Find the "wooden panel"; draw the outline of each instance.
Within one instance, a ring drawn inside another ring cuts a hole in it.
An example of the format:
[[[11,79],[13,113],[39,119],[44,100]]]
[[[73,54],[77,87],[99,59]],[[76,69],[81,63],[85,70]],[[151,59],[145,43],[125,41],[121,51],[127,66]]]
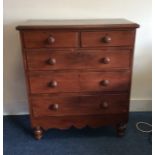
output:
[[[66,72],[60,71],[46,72],[40,71],[36,72],[31,72],[30,75],[30,85],[31,93],[45,93],[64,92],[70,92],[89,91],[127,91],[129,88],[129,72],[81,72],[82,73],[76,72]]]
[[[30,87],[31,93],[47,93],[64,92],[74,92],[79,91],[78,74],[75,72],[71,72],[69,73],[56,71],[54,72],[31,72],[30,75]]]
[[[126,71],[124,72],[86,72],[80,73],[80,87],[81,91],[127,91],[129,90],[130,82],[130,72]]]
[[[118,29],[123,28],[121,29],[128,28],[135,28],[139,27],[139,25],[128,20],[124,19],[84,19],[68,20],[64,19],[66,20],[31,20],[27,21],[16,27],[17,30],[36,30],[41,29],[45,30],[52,29],[103,29],[116,28]]]
[[[114,94],[100,95],[102,96],[96,95],[88,95],[82,94],[84,95],[74,94],[68,94],[62,95],[64,94],[60,94],[56,95],[50,95],[32,96],[31,98],[33,110],[33,116],[35,117],[54,116],[58,116],[77,115],[75,116],[82,115],[89,115],[93,114],[94,115],[105,114],[109,114],[124,113],[128,111],[128,95],[126,94]]]
[[[129,50],[86,50],[68,51],[59,51],[47,50],[33,51],[33,50],[27,52],[27,56],[28,66],[29,70],[48,70],[67,69],[109,69],[113,68],[120,69],[127,69],[130,67],[131,55],[131,51]]]
[[[96,47],[113,46],[132,46],[134,43],[134,31],[101,31],[97,32],[82,32],[81,35],[82,43],[82,47]]]
[[[116,127],[117,124],[122,123],[127,123],[128,121],[128,113],[118,113],[120,114],[115,114],[97,115],[92,115],[86,116],[88,115],[82,116],[66,116],[58,117],[54,116],[48,117],[32,117],[32,121],[31,119],[32,124],[32,128],[35,128],[36,126],[40,126],[45,130],[52,128],[67,129],[74,126],[74,127],[78,128],[82,128],[87,126],[95,128],[96,127],[100,127],[106,125],[111,125],[115,127]],[[104,134],[106,134],[105,132]]]
[[[27,48],[43,48],[60,47],[78,47],[78,33],[76,32],[63,32],[65,31],[59,32],[54,32],[49,30],[45,31],[39,31],[39,30],[34,31],[28,30],[30,31],[24,31],[23,33],[24,43],[24,47]]]

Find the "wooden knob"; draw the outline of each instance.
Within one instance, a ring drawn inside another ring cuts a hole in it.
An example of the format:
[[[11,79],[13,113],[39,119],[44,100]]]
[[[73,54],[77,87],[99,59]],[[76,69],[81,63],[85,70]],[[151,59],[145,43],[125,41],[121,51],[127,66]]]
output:
[[[47,60],[47,64],[52,65],[56,64],[56,59],[54,58],[50,58]]]
[[[111,63],[110,62],[110,58],[108,57],[106,57],[102,59],[102,63],[107,64]]]
[[[51,36],[49,36],[47,40],[47,41],[49,44],[53,44],[55,42],[55,38]]]
[[[105,86],[109,85],[110,81],[109,83],[109,80],[104,80],[99,83],[103,86]]]
[[[55,86],[56,88],[58,84],[57,81],[51,81],[48,85],[48,86],[54,88]]]
[[[101,108],[107,109],[109,106],[108,102],[102,102],[100,106],[101,106]]]
[[[59,104],[53,104],[49,106],[49,109],[52,110],[58,110],[59,108]]]
[[[110,36],[107,36],[103,37],[103,42],[106,43],[110,43],[112,39],[111,38]]]

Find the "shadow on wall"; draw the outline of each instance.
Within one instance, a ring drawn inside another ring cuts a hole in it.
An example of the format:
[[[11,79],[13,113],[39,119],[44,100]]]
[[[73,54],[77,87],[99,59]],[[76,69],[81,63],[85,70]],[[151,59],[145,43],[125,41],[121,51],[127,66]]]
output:
[[[5,25],[4,26],[4,36],[3,41],[4,39],[4,43],[3,47],[4,47],[3,51],[4,57],[3,59],[4,71],[4,113],[8,113],[10,114],[15,113],[21,111],[27,111],[28,107],[27,106],[27,99],[25,83],[23,65],[22,60],[22,56],[20,43],[19,34],[17,30],[14,28],[20,23],[18,22],[14,22],[16,23],[12,23]]]
[[[151,90],[152,84],[152,59],[151,54],[152,48],[151,50],[151,45],[147,44],[143,45],[139,45],[139,46],[136,50],[135,48],[133,71],[132,81],[132,85],[131,94],[132,98],[136,99],[151,99],[152,93],[152,88]]]

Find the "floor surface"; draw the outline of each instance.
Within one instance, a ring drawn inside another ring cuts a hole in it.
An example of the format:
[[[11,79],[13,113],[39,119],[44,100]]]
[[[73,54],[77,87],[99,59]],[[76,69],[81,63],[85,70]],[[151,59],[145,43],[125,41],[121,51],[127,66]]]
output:
[[[94,129],[89,128],[79,129],[72,128],[67,130],[62,130],[52,129],[45,133],[43,139],[39,141],[35,140],[32,134],[32,130],[30,128],[29,121],[29,117],[25,115],[19,116],[4,116],[4,155],[151,155],[152,153],[151,134],[142,133],[136,130],[135,126],[136,122],[141,121],[146,121],[151,123],[152,119],[152,114],[149,112],[141,112],[137,113],[130,113],[130,117],[128,126],[125,137],[120,138],[116,137],[114,128],[109,127]]]

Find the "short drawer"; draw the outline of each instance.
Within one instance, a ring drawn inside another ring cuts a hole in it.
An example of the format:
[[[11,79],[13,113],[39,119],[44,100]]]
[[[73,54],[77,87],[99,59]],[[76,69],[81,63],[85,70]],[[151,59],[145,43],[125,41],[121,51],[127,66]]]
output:
[[[97,47],[114,46],[133,46],[134,42],[134,35],[135,37],[134,33],[136,32],[132,31],[100,31],[96,32],[82,32],[81,35],[81,41],[82,47]]]
[[[42,71],[34,71],[29,73],[30,89],[31,93],[35,94],[38,93],[48,93],[65,92],[78,92],[79,90],[79,83],[78,74],[75,72],[67,72],[55,71],[51,72],[51,71],[46,72]]]
[[[66,51],[43,50],[36,51],[27,51],[27,57],[28,69],[31,70],[48,70],[67,69],[127,69],[130,67],[131,63],[131,54],[132,54],[130,50],[90,50]]]
[[[40,95],[32,96],[31,99],[33,112],[33,116],[36,117],[52,116],[56,116],[83,115],[97,115],[110,114],[127,113],[128,111],[128,95],[126,94],[112,94],[102,95],[76,94],[72,94],[68,94],[46,95]]]
[[[47,93],[68,92],[79,92],[100,91],[127,91],[129,90],[130,80],[130,72],[127,71],[123,72],[93,72],[89,71],[81,72],[75,72],[67,71],[69,72],[59,71],[50,71],[46,72],[42,71],[34,71],[29,73],[30,89],[32,94],[41,93]]]
[[[32,31],[28,30],[30,31],[24,31],[23,34],[24,47],[27,48],[43,48],[66,47],[78,47],[78,32],[61,32],[43,31],[35,30],[37,31]]]
[[[130,87],[130,72],[128,71],[114,72],[110,72],[111,71],[107,72],[86,72],[80,73],[80,90],[85,92],[90,91],[128,91]]]

